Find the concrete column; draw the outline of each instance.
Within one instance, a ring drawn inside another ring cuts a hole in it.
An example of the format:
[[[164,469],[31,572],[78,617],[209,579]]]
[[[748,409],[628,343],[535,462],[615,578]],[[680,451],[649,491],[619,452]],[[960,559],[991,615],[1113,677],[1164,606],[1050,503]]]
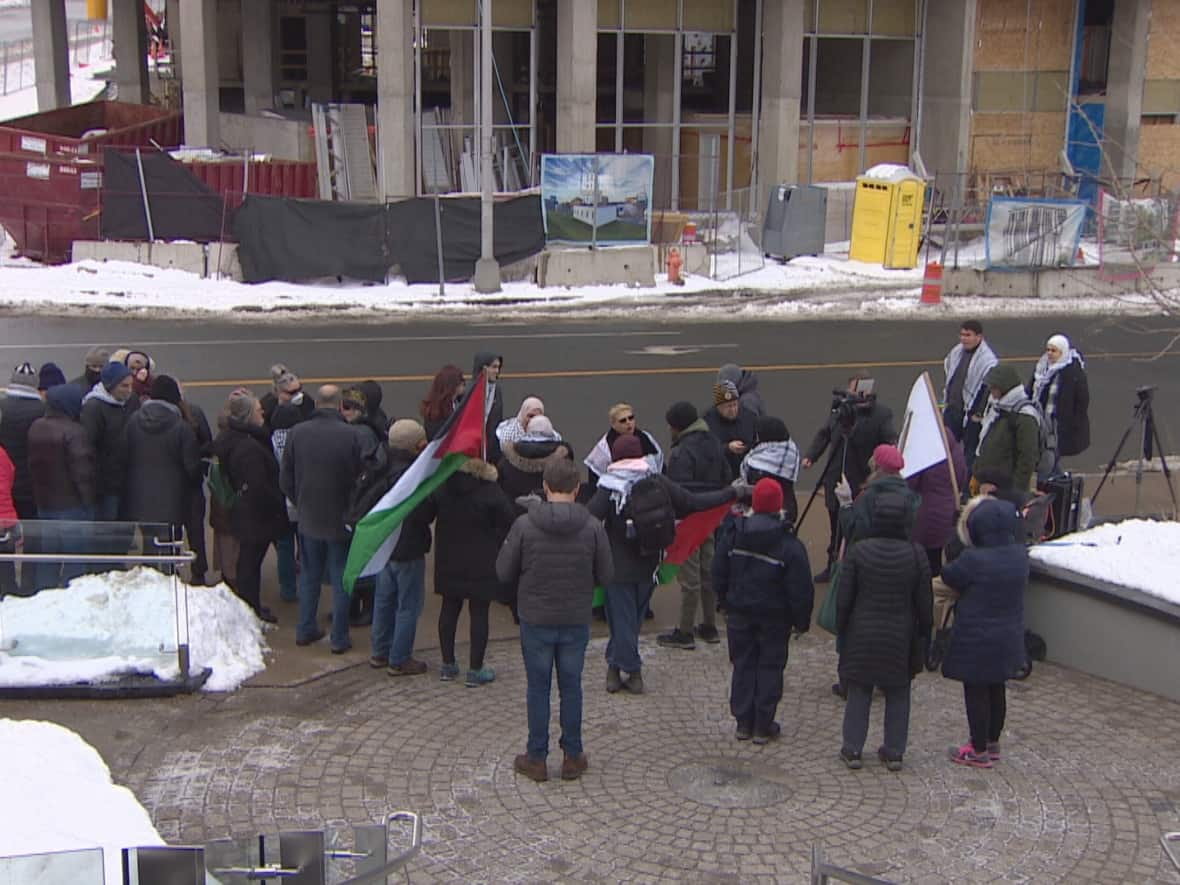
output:
[[[166,0],[165,9],[166,20],[172,52],[171,62],[172,66],[172,77],[178,81],[182,76],[182,61],[179,49],[181,45],[180,22],[180,0]]]
[[[112,0],[112,34],[113,50],[116,60],[115,81],[119,101],[144,104],[149,103],[150,95],[147,62],[148,43],[146,23],[142,0]]]
[[[332,14],[326,11],[313,11],[309,9],[306,14],[307,44],[307,66],[308,70],[307,93],[311,102],[327,103],[334,101],[333,67],[335,55],[332,39]]]
[[[217,0],[185,0],[181,4],[181,30],[183,37],[184,74],[182,85],[185,137],[185,143],[192,146],[217,148],[220,144],[220,126],[219,77],[217,47]]]
[[[241,0],[242,49],[245,113],[253,117],[273,106],[276,87],[274,57],[274,20],[272,14],[272,4],[255,0]]]
[[[799,129],[802,83],[801,79],[804,24],[804,0],[765,0],[763,10],[762,57],[762,73],[759,126],[759,151],[757,171],[760,205],[769,187],[779,183],[796,183],[798,179]]]
[[[71,105],[69,70],[69,51],[66,14],[64,0],[42,0],[32,5],[32,18],[35,72],[38,110],[45,111]]]
[[[412,0],[377,0],[376,17],[377,69],[377,158],[379,190],[383,199],[390,200],[416,195],[416,171],[413,102],[414,98],[414,69]]]
[[[1120,179],[1135,178],[1138,158],[1140,121],[1145,78],[1152,0],[1116,0],[1111,34],[1103,143],[1105,158],[1101,174],[1110,174]]]
[[[970,160],[972,81],[977,0],[942,0],[928,7],[923,55],[922,92],[919,97],[921,122],[917,147],[928,172],[935,177],[939,187],[946,195],[961,193]]]
[[[652,123],[671,124],[674,118],[675,37],[670,34],[645,34],[643,116],[645,121]],[[642,137],[643,151],[654,155],[653,195],[653,206],[664,208],[678,205],[672,194],[673,132],[670,126],[666,128],[644,128]]]
[[[559,153],[593,153],[596,145],[595,122],[596,108],[597,4],[583,0],[557,0],[556,149]]]

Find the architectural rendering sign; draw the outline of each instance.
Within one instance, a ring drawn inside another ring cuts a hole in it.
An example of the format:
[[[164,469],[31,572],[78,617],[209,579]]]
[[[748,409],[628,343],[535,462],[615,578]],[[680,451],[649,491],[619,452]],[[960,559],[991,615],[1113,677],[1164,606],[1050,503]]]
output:
[[[999,269],[1014,269],[1071,266],[1074,262],[1086,214],[1086,205],[1083,201],[993,197],[989,203],[986,227],[987,267]]]
[[[650,207],[655,157],[638,154],[562,154],[541,156],[541,190],[546,238],[547,242],[606,245],[649,243],[651,234],[651,218]]]

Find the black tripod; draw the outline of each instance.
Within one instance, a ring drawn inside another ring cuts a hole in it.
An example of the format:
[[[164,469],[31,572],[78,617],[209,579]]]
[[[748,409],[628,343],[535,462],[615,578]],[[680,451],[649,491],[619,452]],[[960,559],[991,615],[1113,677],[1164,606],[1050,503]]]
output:
[[[1124,432],[1116,449],[1105,469],[1104,473],[1091,499],[1091,504],[1096,501],[1102,488],[1113,469],[1123,448],[1134,429],[1139,428],[1141,441],[1138,451],[1136,478],[1135,515],[1140,513],[1141,494],[1144,460],[1150,461],[1153,456],[1153,447],[1159,451],[1162,469],[1167,482],[1174,514],[1178,511],[1176,494],[1154,416],[1152,403],[1155,386],[1144,386],[1136,389],[1137,401],[1134,407],[1132,419]]]

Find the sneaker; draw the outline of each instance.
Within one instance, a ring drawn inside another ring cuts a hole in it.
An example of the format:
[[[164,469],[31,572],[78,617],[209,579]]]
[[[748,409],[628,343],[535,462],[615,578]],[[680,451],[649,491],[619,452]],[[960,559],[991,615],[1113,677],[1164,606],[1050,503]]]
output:
[[[657,644],[663,647],[691,650],[695,649],[695,641],[692,635],[677,628],[670,631],[657,635]]]
[[[440,667],[440,681],[447,682],[457,680],[459,673],[459,668],[457,664],[453,663],[448,664],[444,662]]]
[[[778,722],[773,722],[763,731],[756,729],[753,735],[752,742],[757,745],[764,745],[779,737],[781,733],[781,726]]]
[[[863,767],[862,754],[857,751],[852,751],[846,748],[841,748],[839,756],[849,770],[858,770]]]
[[[327,634],[325,630],[317,629],[310,634],[301,638],[297,637],[295,641],[297,646],[304,647],[311,645],[323,639]]]
[[[993,763],[1001,761],[1001,754],[1000,745],[998,741],[994,742],[988,742],[986,746],[987,755]]]
[[[388,660],[385,656],[372,655],[368,661],[370,667],[376,669],[385,668],[388,664]]]
[[[889,771],[896,772],[901,771],[903,767],[903,760],[901,756],[895,756],[888,754],[884,746],[878,749],[878,758],[885,766]]]
[[[847,688],[839,682],[832,684],[831,688],[832,694],[844,700],[847,700]]]
[[[813,583],[829,583],[831,576],[831,565],[829,564],[823,571],[813,576]]]
[[[562,763],[560,777],[564,780],[577,780],[588,768],[588,756],[583,752],[575,756],[565,755]]]
[[[637,672],[630,675],[623,683],[624,688],[630,693],[636,695],[640,695],[644,693],[644,684],[642,674]]]
[[[267,607],[261,606],[256,613],[258,619],[264,623],[273,624],[278,624],[278,617]]]
[[[735,736],[738,741],[746,741],[751,740],[753,732],[752,731],[752,726],[742,723],[738,723],[735,730]]]
[[[331,645],[330,650],[331,654],[336,655],[344,654],[352,650],[353,646],[351,641],[347,641],[343,644],[339,645]]]
[[[608,666],[606,681],[606,691],[609,693],[617,693],[622,689],[623,685],[619,668],[612,666]]]
[[[701,624],[696,627],[694,632],[696,637],[709,644],[718,644],[721,640],[718,630],[714,625]]]
[[[544,759],[535,759],[527,754],[519,754],[514,759],[514,771],[525,776],[538,783],[548,781],[548,770]]]
[[[423,674],[428,670],[427,663],[410,658],[398,665],[389,665],[387,672],[391,676],[410,676]]]
[[[981,753],[976,753],[972,743],[969,741],[962,746],[949,748],[948,753],[950,760],[957,764],[978,768],[990,768],[994,765],[987,752]]]
[[[493,682],[495,678],[495,670],[489,666],[485,666],[478,670],[469,669],[466,674],[465,685],[468,687],[478,687],[485,684]]]

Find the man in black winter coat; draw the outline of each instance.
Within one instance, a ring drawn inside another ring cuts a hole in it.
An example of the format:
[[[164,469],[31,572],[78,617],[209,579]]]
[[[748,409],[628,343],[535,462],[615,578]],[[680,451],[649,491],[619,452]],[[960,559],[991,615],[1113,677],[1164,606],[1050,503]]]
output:
[[[778,736],[781,730],[774,717],[783,692],[783,673],[787,660],[790,631],[808,632],[815,593],[806,550],[782,515],[784,498],[781,485],[772,478],[763,478],[753,487],[752,516],[727,519],[720,530],[717,551],[713,566],[719,602],[726,613],[730,660],[733,666],[730,707],[736,722],[736,738],[763,744]]]
[[[297,512],[301,566],[299,578],[299,622],[296,629],[296,645],[305,646],[322,639],[325,635],[316,622],[322,580],[326,572],[333,591],[331,651],[339,655],[352,648],[349,633],[349,598],[344,589],[343,579],[350,539],[345,523],[351,493],[361,464],[363,438],[357,428],[347,423],[341,411],[342,396],[339,386],[325,385],[318,390],[318,406],[309,418],[289,430],[280,471],[280,485],[283,492],[293,503]]]
[[[97,456],[97,493],[95,519],[102,521],[117,521],[120,514],[120,500],[124,490],[126,461],[124,451],[126,426],[134,410],[129,403],[132,396],[132,380],[130,371],[123,362],[108,362],[102,369],[99,381],[84,394],[80,421]]]
[[[528,737],[526,753],[516,756],[514,770],[538,782],[548,779],[546,760],[549,743],[551,675],[556,666],[560,696],[561,747],[564,755],[560,776],[567,781],[579,778],[589,765],[582,743],[582,673],[590,632],[593,587],[611,582],[613,569],[610,548],[603,526],[576,500],[579,472],[572,460],[561,459],[547,464],[542,478],[546,501],[533,504],[527,513],[516,520],[495,562],[499,580],[517,584],[521,643],[527,682]]]
[[[873,388],[873,380],[866,372],[858,372],[849,379],[846,393],[834,399],[829,417],[817,433],[802,460],[803,468],[810,468],[822,458],[831,445],[833,450],[829,457],[826,470],[818,482],[824,488],[824,499],[830,522],[830,538],[827,550],[827,566],[813,579],[818,583],[828,582],[832,566],[838,556],[841,537],[839,524],[840,502],[835,489],[845,478],[850,489],[850,499],[855,500],[870,472],[869,461],[876,446],[885,443],[894,444],[897,440],[892,411],[877,401]]]
[[[732,382],[722,381],[715,385],[713,391],[713,407],[706,411],[703,418],[709,429],[722,445],[732,476],[738,475],[744,455],[756,444],[756,414],[741,403],[737,387]]]
[[[44,415],[45,407],[37,388],[39,373],[26,361],[13,371],[6,394],[0,401],[0,446],[8,453],[15,470],[12,492],[13,503],[21,520],[37,518],[37,510],[28,463],[28,433],[33,422]],[[28,564],[22,566],[19,594],[27,596],[35,592],[35,568]],[[0,563],[0,583],[8,594],[15,591],[15,566],[11,563]],[[30,537],[25,540],[25,553],[38,552],[38,538]]]
[[[732,481],[733,474],[720,440],[713,434],[705,420],[698,418],[696,408],[689,402],[682,401],[673,404],[665,414],[672,436],[672,446],[669,452],[666,471],[667,477],[690,492],[709,492],[724,488]],[[658,645],[691,650],[695,648],[694,634],[709,643],[721,642],[716,625],[716,603],[711,572],[714,553],[714,539],[710,537],[682,563],[678,576],[681,592],[680,620],[676,628],[657,637]],[[698,605],[701,611],[701,623],[695,621]]]

